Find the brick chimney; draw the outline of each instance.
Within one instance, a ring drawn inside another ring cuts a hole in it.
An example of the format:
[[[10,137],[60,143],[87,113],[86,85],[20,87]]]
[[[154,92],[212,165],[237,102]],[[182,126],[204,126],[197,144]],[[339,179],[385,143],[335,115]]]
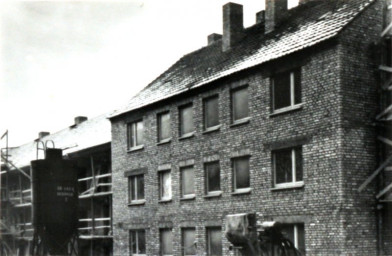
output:
[[[288,0],[265,0],[265,29],[266,33],[268,33],[274,30],[276,26],[280,23],[286,14],[288,9]]]
[[[210,45],[221,39],[222,39],[222,35],[215,33],[211,34],[208,37],[208,45]]]
[[[256,13],[256,24],[264,24],[265,22],[265,11],[263,10],[261,11]]]
[[[78,125],[87,120],[88,120],[88,118],[84,116],[78,116],[74,118],[74,124],[77,125]]]
[[[51,133],[49,132],[48,132],[43,131],[39,132],[38,136],[39,134],[38,138],[41,139],[44,137],[49,135]]]
[[[229,50],[235,43],[242,39],[244,33],[243,18],[243,6],[238,4],[232,3],[228,3],[223,6],[223,31],[222,50],[225,51]]]

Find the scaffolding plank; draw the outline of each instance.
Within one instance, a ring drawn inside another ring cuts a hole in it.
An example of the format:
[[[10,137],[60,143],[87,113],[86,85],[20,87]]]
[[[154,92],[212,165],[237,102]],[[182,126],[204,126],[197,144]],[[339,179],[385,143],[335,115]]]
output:
[[[99,192],[101,193],[90,194],[80,195],[79,197],[80,199],[92,197],[97,197],[101,196],[112,195],[112,192]]]
[[[389,67],[384,65],[380,65],[379,68],[379,70],[392,73],[392,67]]]
[[[382,37],[384,37],[392,28],[392,22],[382,31],[381,36]]]
[[[392,82],[392,76],[390,76],[389,79],[388,79],[383,83],[382,88],[382,89],[387,90],[392,90],[392,84],[391,86]]]
[[[3,160],[4,161],[9,164],[14,168],[20,172],[31,181],[31,177],[23,171],[17,167],[11,162],[9,161],[4,157],[3,156],[2,154],[1,157]]]
[[[388,165],[389,165],[392,160],[392,155],[388,157],[386,161],[385,161],[373,172],[371,176],[366,179],[364,183],[359,187],[358,191],[361,192],[376,176]]]
[[[381,117],[387,114],[392,111],[392,104],[390,105],[383,111],[378,115],[376,117],[377,120],[380,120]]]
[[[390,146],[392,146],[392,141],[388,139],[381,136],[378,136],[377,139],[381,141]]]
[[[376,195],[376,198],[379,199],[381,197],[390,190],[392,189],[392,183],[390,184],[381,191],[381,192]]]

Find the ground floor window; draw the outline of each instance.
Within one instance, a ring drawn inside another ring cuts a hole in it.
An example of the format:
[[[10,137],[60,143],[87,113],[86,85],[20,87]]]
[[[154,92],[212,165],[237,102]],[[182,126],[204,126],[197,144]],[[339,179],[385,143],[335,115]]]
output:
[[[284,224],[282,230],[283,235],[291,241],[294,245],[302,254],[303,255],[305,255],[305,237],[304,224],[302,223],[299,223],[295,224]]]
[[[160,232],[160,255],[166,256],[173,255],[173,234],[171,229],[161,229]]]
[[[208,227],[207,230],[207,255],[212,256],[221,256],[222,254],[222,234],[221,227]]]
[[[130,230],[129,233],[129,241],[130,251],[130,255],[134,256],[135,255],[146,255],[146,246],[145,231],[143,230]]]
[[[196,249],[195,242],[196,232],[195,228],[183,228],[182,231],[182,242],[181,240],[182,254],[184,256],[192,256],[196,255]]]

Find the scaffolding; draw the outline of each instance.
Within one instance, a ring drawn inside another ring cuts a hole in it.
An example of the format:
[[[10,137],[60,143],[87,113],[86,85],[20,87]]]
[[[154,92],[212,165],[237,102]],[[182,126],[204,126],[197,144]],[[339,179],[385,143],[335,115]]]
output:
[[[380,164],[376,170],[362,183],[358,189],[359,192],[363,192],[371,182],[375,181],[378,189],[375,196],[378,213],[377,217],[378,221],[378,248],[381,255],[389,255],[392,245],[392,237],[390,234],[390,228],[392,228],[392,222],[391,218],[392,212],[392,127],[392,0],[385,0],[384,19],[384,28],[377,43],[378,49],[380,49],[380,64],[378,67],[380,99],[380,107],[382,110],[375,118],[378,129],[379,153]]]

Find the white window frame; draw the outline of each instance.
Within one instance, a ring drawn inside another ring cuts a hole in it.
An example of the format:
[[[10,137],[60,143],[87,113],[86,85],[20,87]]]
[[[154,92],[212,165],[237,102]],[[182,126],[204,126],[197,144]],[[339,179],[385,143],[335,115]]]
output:
[[[277,188],[282,188],[293,187],[302,186],[304,185],[304,181],[297,181],[296,178],[296,149],[300,148],[298,147],[293,147],[291,148],[291,160],[292,164],[291,168],[292,172],[292,177],[293,177],[291,182],[279,183],[278,185],[276,182],[277,175],[276,170],[276,151],[273,151],[273,157],[274,183],[274,187]],[[303,165],[302,167],[302,176],[303,174]]]
[[[233,192],[236,193],[245,193],[250,191],[251,190],[251,186],[250,169],[250,157],[248,156],[240,156],[242,157],[238,157],[232,158],[232,166],[233,184]],[[249,168],[248,167],[249,183],[249,187],[245,188],[237,188],[236,185],[237,185],[236,182],[237,182],[236,179],[237,178],[236,175],[235,164],[233,163],[237,160],[241,160],[239,159],[247,159]]]
[[[295,101],[295,70],[291,71],[290,70],[289,76],[290,74],[290,105],[288,106],[276,109],[275,104],[275,76],[272,80],[273,85],[272,94],[272,99],[271,99],[273,103],[272,106],[274,115],[276,113],[278,113],[285,112],[289,110],[296,109],[301,106],[303,105],[302,101],[296,104]],[[298,72],[301,73],[301,71]],[[300,89],[302,89],[301,86]]]
[[[203,121],[204,127],[204,131],[210,131],[218,129],[220,127],[220,123],[219,106],[219,95],[214,95],[203,99],[203,114],[204,116]],[[208,115],[206,105],[208,101],[212,101],[210,100],[216,100],[218,104],[217,103],[218,107],[216,110],[217,112],[218,124],[213,126],[207,126],[207,117]]]
[[[171,170],[161,170],[163,171],[159,171],[158,176],[159,174],[159,199],[162,201],[167,201],[172,200],[173,193],[173,189],[172,191],[171,189],[171,196],[169,197],[164,197],[163,194],[163,175],[168,173],[170,175],[171,183],[170,185],[172,189],[172,175]]]
[[[161,119],[162,121],[162,116],[167,115],[169,116],[169,133],[171,133],[171,115],[170,111],[166,111],[166,112],[159,113],[157,116],[157,129],[158,143],[170,142],[169,141],[171,140],[171,136],[170,136],[167,138],[161,138],[162,130],[162,124]]]
[[[197,255],[197,251],[196,250],[196,254],[192,255],[193,254],[185,254],[185,243],[184,239],[185,231],[189,230],[193,230],[195,233],[195,240],[197,237],[196,228],[194,227],[189,227],[185,228],[181,228],[181,255],[184,256],[193,256]],[[197,240],[193,241],[196,242],[196,241]]]
[[[144,180],[144,174],[136,174],[138,175],[134,175],[128,176],[128,191],[129,201],[128,199],[129,204],[133,204],[144,203],[145,201],[145,186],[143,187],[144,193],[144,198],[137,198],[133,200],[132,201],[132,197],[131,188],[137,197],[137,189],[138,191],[137,183],[137,179],[138,177],[142,177]],[[133,182],[134,180],[134,184]]]
[[[189,166],[184,166],[180,167],[180,184],[181,192],[180,190],[181,195],[181,199],[192,199],[196,197],[196,188],[195,184],[194,185],[194,192],[192,194],[188,194],[184,195],[184,185],[182,180],[183,178],[183,170],[185,169],[192,168],[193,173],[194,177],[194,182],[195,183],[195,173],[196,175],[195,170],[193,165]]]
[[[206,255],[211,255],[211,250],[210,252],[211,246],[210,244],[211,240],[211,236],[210,234],[211,230],[217,230],[219,229],[222,234],[222,228],[218,226],[213,226],[211,227],[206,227],[206,232],[207,236],[206,243],[207,241],[206,246]],[[222,253],[223,251],[223,242],[221,238],[221,243]]]
[[[298,227],[299,225],[303,225],[304,227],[304,236],[305,234],[305,227],[304,223],[283,223],[283,225],[289,226],[293,226],[293,233],[294,241],[292,241],[293,244],[296,249],[299,250],[299,242],[298,235],[299,237],[298,231]],[[306,245],[305,236],[304,238],[305,243]]]
[[[185,138],[193,136],[195,133],[195,126],[194,119],[195,117],[193,111],[194,111],[193,107],[193,103],[189,103],[181,106],[178,108],[179,124],[179,132],[180,138]],[[193,130],[189,132],[185,133],[182,133],[183,123],[184,125],[182,118],[182,114],[185,109],[189,108],[192,113],[192,122]]]
[[[144,132],[144,124],[142,119],[136,121],[134,121],[127,124],[127,141],[128,150],[132,150],[136,149],[143,148],[144,144],[144,133],[143,136],[143,142],[139,144],[138,143],[136,137],[137,139],[137,125],[138,123],[142,123],[143,125],[143,134]]]
[[[237,88],[235,88],[230,91],[231,109],[231,120],[232,124],[235,124],[242,123],[249,120],[250,118],[250,111],[249,107],[250,103],[249,98],[249,87],[248,85],[244,85]],[[241,90],[246,90],[247,92],[248,111],[248,116],[239,119],[235,119],[235,112],[236,110],[234,102],[234,94],[239,91],[243,91]]]
[[[143,231],[140,229],[136,230],[129,230],[129,234],[130,236],[132,231],[133,232],[136,234],[135,240],[136,239],[135,245],[137,246],[136,251],[138,251],[138,245],[139,235],[139,231]],[[130,254],[130,255],[135,256],[147,256],[147,254],[133,254],[131,249]],[[147,248],[145,243],[146,252],[147,252]],[[144,235],[146,235],[145,229],[144,231]],[[146,239],[145,237],[145,241],[147,241]]]
[[[218,161],[213,161],[211,162],[206,162],[204,163],[205,179],[205,183],[206,195],[219,195],[222,193],[221,184],[222,186],[220,178],[221,174],[220,162]],[[219,180],[220,184],[219,185],[220,189],[218,190],[209,191],[209,187],[208,186],[209,182],[208,177],[208,171],[207,166],[211,164],[218,164],[219,168]]]
[[[170,228],[164,228],[159,230],[160,234],[159,233],[160,237],[160,255],[165,256],[173,256],[173,254],[163,254],[162,251],[162,233],[163,235],[162,231],[170,231],[172,234],[172,239],[173,237],[174,239],[173,234],[173,230]],[[174,246],[173,243],[173,239],[172,240],[172,246]],[[174,252],[174,247],[173,250]]]

